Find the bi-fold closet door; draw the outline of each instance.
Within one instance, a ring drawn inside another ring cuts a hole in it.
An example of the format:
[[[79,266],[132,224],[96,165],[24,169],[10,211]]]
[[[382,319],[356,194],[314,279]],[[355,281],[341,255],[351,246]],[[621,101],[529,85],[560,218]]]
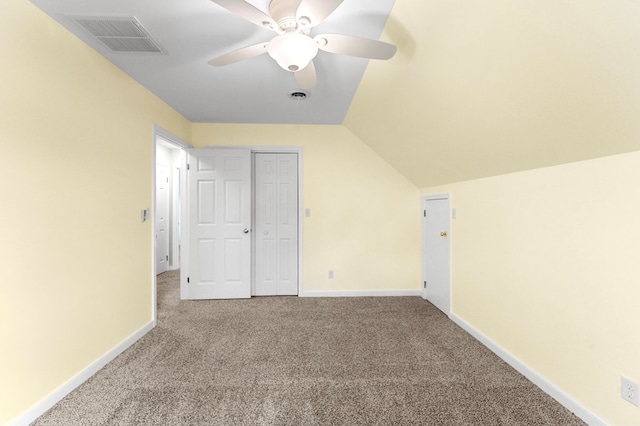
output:
[[[186,257],[186,283],[182,282],[185,299],[213,299],[242,298],[254,295],[298,295],[298,159],[296,153],[254,153],[251,162],[251,151],[246,149],[207,148],[189,150],[187,177],[188,185],[187,229],[188,241]]]
[[[298,295],[298,159],[296,153],[254,153],[254,284],[252,294],[257,296],[264,295]]]

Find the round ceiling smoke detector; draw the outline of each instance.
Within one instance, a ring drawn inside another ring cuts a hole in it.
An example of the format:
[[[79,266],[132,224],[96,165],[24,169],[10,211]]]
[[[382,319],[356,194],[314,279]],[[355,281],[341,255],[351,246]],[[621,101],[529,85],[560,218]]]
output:
[[[291,93],[290,92],[289,96],[291,99],[299,101],[304,100],[309,97],[308,93],[307,93],[303,91],[295,91]]]

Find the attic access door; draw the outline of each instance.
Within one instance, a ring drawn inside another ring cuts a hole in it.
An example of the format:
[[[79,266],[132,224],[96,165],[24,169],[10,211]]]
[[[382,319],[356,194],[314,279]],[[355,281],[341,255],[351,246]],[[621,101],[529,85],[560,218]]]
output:
[[[188,247],[186,299],[218,299],[247,298],[251,297],[251,153],[250,149],[207,148],[205,149],[189,149],[188,154]]]
[[[450,206],[449,196],[445,194],[423,198],[423,255],[424,297],[448,316],[450,314],[450,222],[449,218]]]

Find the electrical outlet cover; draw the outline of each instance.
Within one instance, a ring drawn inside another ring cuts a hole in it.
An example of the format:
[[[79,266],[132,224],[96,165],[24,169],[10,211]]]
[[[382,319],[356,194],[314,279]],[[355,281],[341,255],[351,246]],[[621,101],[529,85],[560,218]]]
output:
[[[637,383],[623,376],[621,378],[621,394],[622,398],[631,403],[637,406],[640,406],[640,395],[639,388]]]

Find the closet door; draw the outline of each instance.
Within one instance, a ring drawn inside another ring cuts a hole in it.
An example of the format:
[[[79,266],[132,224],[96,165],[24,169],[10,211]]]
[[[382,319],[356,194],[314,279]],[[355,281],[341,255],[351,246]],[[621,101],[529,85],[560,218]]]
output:
[[[297,154],[256,153],[254,157],[254,185],[255,213],[254,224],[254,263],[255,267],[253,295],[298,295],[298,161]]]

